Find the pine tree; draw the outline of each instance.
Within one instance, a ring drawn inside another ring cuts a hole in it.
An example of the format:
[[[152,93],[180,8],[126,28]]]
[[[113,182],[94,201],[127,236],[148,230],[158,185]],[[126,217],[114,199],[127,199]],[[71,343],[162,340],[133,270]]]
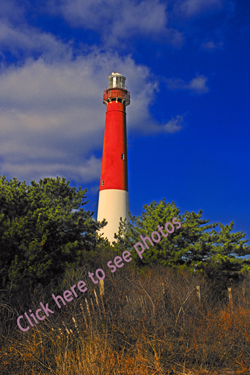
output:
[[[208,224],[209,220],[202,219],[202,209],[197,214],[194,212],[186,212],[180,216],[180,209],[173,203],[166,203],[164,199],[158,203],[154,201],[149,205],[144,205],[142,215],[137,217],[130,215],[130,220],[121,222],[119,232],[116,237],[118,242],[112,244],[119,250],[132,250],[133,257],[138,265],[155,264],[160,264],[171,267],[186,268],[197,271],[201,271],[212,275],[215,271],[229,275],[236,271],[250,271],[250,261],[244,258],[239,258],[250,254],[250,247],[245,244],[248,242],[243,232],[232,233],[234,222],[232,222],[228,225],[223,225],[219,223],[214,223]],[[181,227],[170,234],[166,237],[161,236],[161,240],[148,248],[145,248],[142,260],[132,247],[138,242],[142,242],[141,237],[151,236],[152,232],[159,231],[158,226],[163,227],[166,234],[165,227],[165,223],[171,222],[174,217],[181,223]],[[218,226],[221,230],[217,230]]]
[[[15,178],[8,181],[3,175],[0,180],[0,283],[2,288],[13,288],[24,281],[30,284],[39,283],[46,285],[55,277],[64,273],[66,269],[75,265],[84,265],[84,254],[94,249],[98,240],[96,231],[104,225],[92,219],[93,212],[84,210],[83,206],[87,204],[86,197],[86,189],[71,187],[65,178],[43,178],[38,183],[32,180],[31,185],[26,185],[26,181],[20,182]]]

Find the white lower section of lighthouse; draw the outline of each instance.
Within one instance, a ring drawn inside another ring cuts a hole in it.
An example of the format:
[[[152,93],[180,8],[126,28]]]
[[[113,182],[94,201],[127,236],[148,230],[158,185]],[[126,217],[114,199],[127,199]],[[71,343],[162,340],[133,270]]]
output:
[[[118,233],[120,217],[121,217],[123,221],[126,217],[128,220],[128,192],[123,190],[115,189],[107,189],[99,191],[99,195],[98,212],[97,220],[101,221],[105,218],[108,224],[100,230],[100,233],[104,233],[104,237],[106,237],[110,242],[114,242],[114,233]]]

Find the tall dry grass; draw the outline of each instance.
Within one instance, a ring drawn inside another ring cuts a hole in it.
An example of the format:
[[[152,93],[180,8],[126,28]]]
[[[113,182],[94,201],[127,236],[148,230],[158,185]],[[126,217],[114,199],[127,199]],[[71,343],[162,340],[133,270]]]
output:
[[[100,295],[100,289],[93,283],[86,294],[57,310],[55,314],[23,334],[16,326],[9,328],[1,338],[0,366],[2,375],[11,374],[35,374],[39,375],[50,374],[60,375],[79,374],[99,375],[108,374],[144,375],[187,374],[250,374],[250,284],[248,279],[237,286],[232,286],[232,304],[229,303],[227,290],[216,292],[216,287],[197,276],[186,272],[177,272],[158,267],[140,274],[127,265],[113,274],[107,273],[104,285],[104,295]],[[69,276],[68,287],[80,279],[75,273],[72,281]],[[196,286],[200,286],[201,298],[200,304]]]

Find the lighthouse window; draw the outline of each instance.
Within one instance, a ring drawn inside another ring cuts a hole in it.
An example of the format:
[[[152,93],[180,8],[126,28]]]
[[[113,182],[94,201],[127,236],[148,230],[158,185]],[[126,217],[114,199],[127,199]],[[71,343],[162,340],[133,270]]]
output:
[[[102,180],[102,186],[104,186],[104,180]]]
[[[121,159],[124,160],[125,160],[125,154],[122,153],[121,155]]]

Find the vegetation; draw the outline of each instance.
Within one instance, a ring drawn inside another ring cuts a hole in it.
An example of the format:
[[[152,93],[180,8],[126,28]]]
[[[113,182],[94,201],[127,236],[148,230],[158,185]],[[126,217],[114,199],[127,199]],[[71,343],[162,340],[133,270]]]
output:
[[[211,282],[206,281],[202,278],[187,271],[174,271],[161,265],[152,270],[146,269],[140,275],[134,269],[128,264],[114,274],[106,273],[104,296],[100,294],[99,286],[93,284],[86,295],[68,304],[54,314],[25,333],[17,329],[2,337],[2,347],[0,353],[0,366],[2,375],[12,374],[35,375],[61,374],[66,375],[77,374],[100,375],[104,374],[115,375],[184,375],[249,374],[250,370],[250,282],[249,277],[232,290],[232,303],[229,303],[227,294],[222,301],[213,294]],[[78,280],[84,277],[85,270],[78,269],[76,273],[69,275],[65,287],[69,287]],[[201,296],[200,303],[197,293],[197,286],[200,286]],[[35,299],[38,301],[44,298],[40,295]],[[35,305],[30,307],[35,310]]]
[[[14,290],[21,286],[42,284],[44,286],[49,284],[50,280],[63,275],[68,268],[76,265],[80,266],[84,264],[85,254],[94,250],[98,240],[96,231],[104,225],[92,219],[93,212],[84,210],[83,207],[86,203],[86,190],[77,189],[69,186],[69,182],[64,178],[45,178],[37,183],[33,180],[29,186],[25,182],[20,182],[15,178],[9,181],[4,177],[0,177],[0,275],[0,289],[7,289]]]
[[[28,185],[15,179],[8,181],[2,176],[0,182],[0,247],[0,374],[44,375],[51,374],[95,374],[123,375],[218,374],[229,369],[236,374],[250,374],[250,261],[239,257],[250,255],[250,248],[243,232],[232,233],[233,222],[228,225],[216,223],[208,224],[208,220],[202,219],[202,212],[186,212],[182,215],[174,203],[170,204],[164,200],[145,205],[142,215],[137,217],[131,216],[129,222],[121,222],[117,240],[112,246],[97,235],[97,231],[106,224],[93,221],[93,212],[83,210],[86,203],[86,191],[69,186],[69,180],[46,178]],[[36,312],[40,301],[49,302],[52,293],[62,293],[81,280],[87,281],[88,291],[75,298],[60,309],[54,306],[54,313],[24,333],[19,330],[16,323],[17,317],[30,309]],[[159,231],[158,226],[165,227],[165,222],[171,222],[175,216],[182,226],[145,250],[141,260],[132,245],[142,241],[140,236],[150,237],[152,232]],[[126,250],[131,250],[133,261],[112,273],[106,263]],[[106,275],[104,286],[92,284],[87,273],[102,267]]]
[[[139,235],[150,237],[151,233],[158,230],[158,226],[165,228],[165,223],[170,222],[175,216],[182,226],[166,237],[161,236],[161,240],[145,251],[142,259],[133,251],[134,257],[138,265],[156,265],[161,264],[168,267],[201,271],[213,277],[217,274],[225,274],[226,277],[230,277],[236,272],[250,271],[250,261],[243,258],[239,258],[250,254],[250,246],[245,245],[248,241],[243,232],[231,233],[233,229],[234,223],[232,222],[228,225],[223,225],[219,223],[208,224],[209,220],[202,219],[202,209],[197,214],[193,212],[185,212],[182,216],[174,201],[171,205],[163,200],[158,203],[154,201],[149,205],[144,205],[144,211],[141,216],[136,217],[130,215],[130,222],[121,222],[120,230],[117,236],[117,249],[128,249],[132,250],[134,244],[141,240]],[[219,231],[214,228],[220,227]]]

